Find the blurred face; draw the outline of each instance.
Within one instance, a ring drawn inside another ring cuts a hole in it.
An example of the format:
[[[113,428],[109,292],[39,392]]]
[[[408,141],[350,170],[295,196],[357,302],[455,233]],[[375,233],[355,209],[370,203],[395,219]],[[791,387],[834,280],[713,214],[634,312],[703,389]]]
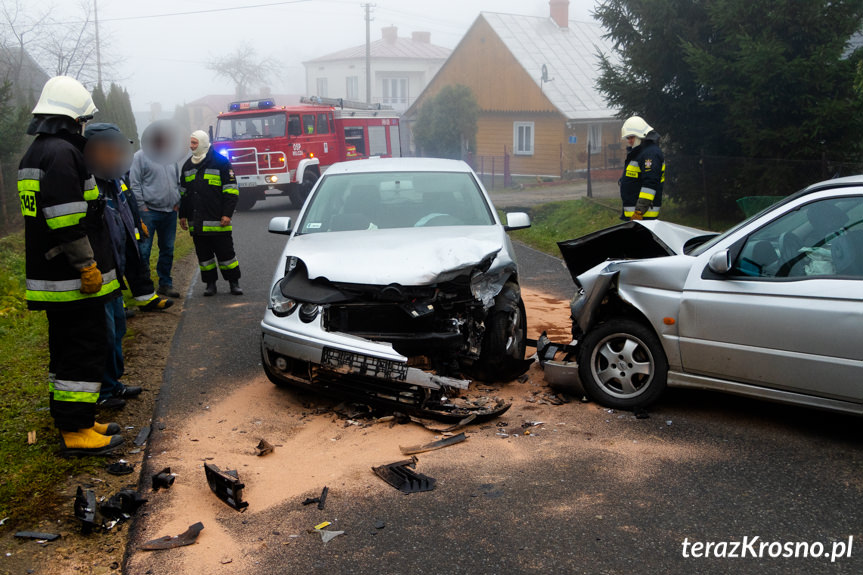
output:
[[[198,149],[199,143],[198,139],[193,137],[190,140],[190,148],[192,151],[196,151]]]
[[[626,136],[625,141],[626,141],[628,146],[633,146],[636,140],[636,136],[630,135],[632,136]]]
[[[128,140],[120,139],[110,139],[95,138],[88,140],[84,150],[85,162],[90,173],[97,177],[104,179],[112,179],[121,177],[129,170],[132,160],[132,148]]]

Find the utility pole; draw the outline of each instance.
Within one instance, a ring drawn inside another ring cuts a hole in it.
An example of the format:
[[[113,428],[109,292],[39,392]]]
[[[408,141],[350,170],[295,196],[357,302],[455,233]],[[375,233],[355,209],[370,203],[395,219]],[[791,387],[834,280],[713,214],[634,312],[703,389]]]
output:
[[[102,72],[100,46],[98,15],[97,0],[93,0],[94,10],[95,33],[96,51],[97,75],[97,85],[101,90],[102,82]]]
[[[362,4],[365,10],[366,39],[365,54],[366,76],[366,103],[371,104],[372,85],[371,70],[371,38],[370,33],[371,9],[376,6],[370,3]]]

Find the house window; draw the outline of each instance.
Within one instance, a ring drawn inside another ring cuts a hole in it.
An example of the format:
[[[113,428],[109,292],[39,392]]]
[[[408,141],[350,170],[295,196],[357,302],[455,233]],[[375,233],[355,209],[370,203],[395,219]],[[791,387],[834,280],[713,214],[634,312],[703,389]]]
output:
[[[328,82],[326,76],[322,78],[316,78],[317,95],[320,97],[328,97]]]
[[[513,126],[513,148],[516,155],[534,155],[534,122],[514,122]]]
[[[602,150],[602,125],[591,125],[589,129],[589,138],[590,154],[599,154]]]
[[[382,88],[382,102],[385,104],[407,104],[408,96],[408,82],[407,78],[384,78]]]
[[[346,78],[346,99],[358,99],[359,90],[358,92],[358,76],[350,76]]]

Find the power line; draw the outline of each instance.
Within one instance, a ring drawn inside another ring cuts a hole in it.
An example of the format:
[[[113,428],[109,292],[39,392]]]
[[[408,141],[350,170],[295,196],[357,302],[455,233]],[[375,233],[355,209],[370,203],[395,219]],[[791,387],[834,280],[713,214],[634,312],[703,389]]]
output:
[[[261,8],[310,2],[313,0],[285,0],[283,1],[251,5],[204,9],[191,11],[167,13],[147,15],[107,18],[100,19],[103,22],[126,21],[181,16],[196,15],[207,13],[212,13]]]

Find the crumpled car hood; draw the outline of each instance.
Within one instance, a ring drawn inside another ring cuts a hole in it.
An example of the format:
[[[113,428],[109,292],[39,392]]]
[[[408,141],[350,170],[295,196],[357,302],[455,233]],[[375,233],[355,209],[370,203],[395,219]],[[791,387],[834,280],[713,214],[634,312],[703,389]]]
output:
[[[495,258],[504,246],[503,228],[498,225],[427,228],[415,228],[305,234],[292,237],[287,244],[286,253],[301,260],[306,265],[309,279],[325,278],[331,282],[351,284],[421,286],[452,280],[483,263],[493,260],[492,269],[509,263],[508,258]]]
[[[658,220],[634,221],[626,222],[574,239],[558,243],[562,256],[574,280],[580,275],[601,263],[610,260],[642,259],[684,254],[689,249],[716,235],[715,233]]]

